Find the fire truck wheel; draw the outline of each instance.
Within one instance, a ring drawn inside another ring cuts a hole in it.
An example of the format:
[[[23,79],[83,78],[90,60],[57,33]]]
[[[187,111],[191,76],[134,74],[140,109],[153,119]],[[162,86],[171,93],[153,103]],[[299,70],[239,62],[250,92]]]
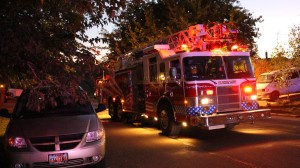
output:
[[[109,107],[109,113],[111,117],[112,121],[121,121],[123,118],[122,107],[120,103],[115,104],[115,105],[111,103]]]
[[[109,116],[110,115],[112,120],[115,121],[116,121],[117,118],[116,117],[114,109],[115,109],[113,103],[110,103],[109,106],[109,110],[108,108],[109,112]]]
[[[171,137],[177,137],[179,134],[181,129],[181,125],[175,122],[175,120],[172,111],[169,107],[165,106],[163,106],[160,108],[159,115],[159,121],[160,127],[162,131],[162,134]]]
[[[122,106],[120,102],[118,104],[117,102],[115,109],[116,107],[115,112],[116,114],[115,115],[117,116],[117,120],[120,121],[122,121],[123,117],[122,108]]]

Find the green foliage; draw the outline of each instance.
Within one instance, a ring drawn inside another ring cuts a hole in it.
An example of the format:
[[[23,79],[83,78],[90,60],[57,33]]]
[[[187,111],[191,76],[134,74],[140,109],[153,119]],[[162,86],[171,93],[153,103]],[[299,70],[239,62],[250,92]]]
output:
[[[289,36],[289,45],[291,50],[291,54],[293,58],[297,58],[299,61],[300,57],[300,25],[296,26],[293,26],[290,31]]]
[[[254,69],[255,77],[258,78],[261,73],[262,75],[262,73],[270,71],[269,66],[269,61],[265,59],[256,58],[252,58],[252,63],[254,67]]]
[[[292,66],[291,62],[292,63],[287,57],[287,53],[284,48],[283,46],[279,45],[277,45],[271,55],[270,66],[271,70],[277,70],[284,69],[288,67],[290,67]]]
[[[90,52],[90,48],[83,46],[81,42],[88,42],[92,44],[101,40],[99,37],[90,40],[84,31],[94,26],[102,26],[115,18],[115,11],[121,8],[125,8],[125,4],[133,1],[127,2],[123,0],[118,1],[114,0],[53,0],[5,0],[0,2],[0,65],[0,81],[19,87],[24,87],[34,84],[64,83],[62,84],[75,83],[85,79],[95,71],[95,56]]]
[[[206,24],[210,22],[218,22],[222,23],[226,21],[234,22],[239,30],[239,42],[242,44],[247,45],[251,48],[255,47],[254,37],[255,38],[259,36],[258,29],[255,24],[262,21],[262,17],[254,18],[249,11],[239,6],[238,0],[188,0],[184,1],[180,0],[158,0],[156,1],[150,1],[142,5],[131,4],[125,10],[121,12],[120,17],[115,20],[116,29],[110,33],[104,33],[108,43],[111,52],[110,57],[115,59],[120,55],[131,51],[138,48],[143,47],[151,43],[176,32],[187,29],[189,26],[197,24]]]

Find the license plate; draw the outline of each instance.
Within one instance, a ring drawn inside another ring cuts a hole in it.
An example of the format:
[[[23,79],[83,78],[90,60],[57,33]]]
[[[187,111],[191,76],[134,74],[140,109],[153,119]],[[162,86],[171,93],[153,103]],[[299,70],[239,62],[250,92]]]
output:
[[[49,164],[61,164],[67,162],[68,158],[68,154],[66,153],[59,153],[57,154],[49,154],[48,156]]]

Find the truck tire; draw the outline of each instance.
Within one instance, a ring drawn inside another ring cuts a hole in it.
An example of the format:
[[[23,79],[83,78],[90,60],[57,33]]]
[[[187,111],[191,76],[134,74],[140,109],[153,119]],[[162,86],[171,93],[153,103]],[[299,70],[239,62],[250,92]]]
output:
[[[123,118],[122,106],[120,102],[118,102],[115,104],[111,103],[109,107],[111,108],[109,108],[110,112],[109,113],[111,116],[112,121],[118,122],[116,121],[121,121]]]
[[[115,111],[115,106],[111,101],[111,104],[110,102],[108,107],[110,108],[108,108],[109,112],[109,114],[111,117],[112,121],[116,121],[117,120],[117,116],[114,114],[116,114]]]
[[[115,106],[115,114],[117,121],[122,121],[123,117],[122,106],[121,102],[118,102]]]
[[[172,109],[169,107],[165,105],[159,109],[159,124],[161,131],[162,129],[162,134],[171,137],[176,138],[179,134],[181,129],[181,125],[175,122],[175,121]]]

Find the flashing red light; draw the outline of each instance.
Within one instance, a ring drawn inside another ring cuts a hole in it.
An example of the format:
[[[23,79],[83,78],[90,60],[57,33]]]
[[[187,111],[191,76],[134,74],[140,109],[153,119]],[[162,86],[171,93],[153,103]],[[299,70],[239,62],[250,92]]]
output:
[[[243,100],[247,100],[245,101],[251,100],[255,100],[257,99],[256,92],[256,87],[255,83],[245,83],[243,84],[242,84]]]
[[[116,97],[114,97],[112,99],[114,103],[116,101]]]

